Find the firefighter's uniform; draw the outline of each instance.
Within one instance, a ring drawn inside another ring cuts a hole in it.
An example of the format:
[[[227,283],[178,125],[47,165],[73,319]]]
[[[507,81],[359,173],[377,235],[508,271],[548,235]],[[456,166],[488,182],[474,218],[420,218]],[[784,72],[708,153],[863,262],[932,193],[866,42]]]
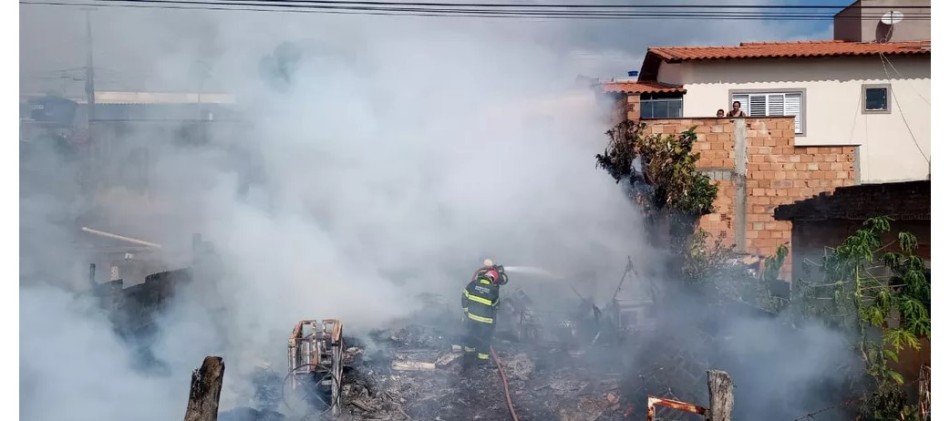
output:
[[[499,300],[499,285],[481,272],[466,287],[463,291],[461,299],[463,310],[465,314],[465,323],[464,354],[463,367],[469,367],[475,360],[484,361],[488,360],[492,338],[494,331]]]

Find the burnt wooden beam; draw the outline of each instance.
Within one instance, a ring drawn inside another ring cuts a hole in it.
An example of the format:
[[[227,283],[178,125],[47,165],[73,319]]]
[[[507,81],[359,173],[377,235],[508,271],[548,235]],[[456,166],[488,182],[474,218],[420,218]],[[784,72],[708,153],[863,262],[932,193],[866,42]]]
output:
[[[225,366],[221,357],[213,356],[207,356],[204,360],[202,366],[193,372],[187,408],[184,421],[217,421],[218,408]]]

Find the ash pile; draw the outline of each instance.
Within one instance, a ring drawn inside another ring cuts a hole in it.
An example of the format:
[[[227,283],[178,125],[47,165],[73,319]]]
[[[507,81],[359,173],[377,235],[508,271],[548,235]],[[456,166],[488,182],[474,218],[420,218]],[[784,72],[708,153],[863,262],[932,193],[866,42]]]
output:
[[[263,373],[256,383],[259,391],[257,407],[224,412],[218,419],[236,421],[307,419],[366,420],[512,420],[501,374],[492,360],[463,374],[461,370],[463,325],[460,313],[444,302],[435,303],[406,319],[394,321],[370,332],[342,335],[342,372],[338,398],[325,400],[329,405],[311,405],[291,396],[288,378],[272,371]],[[512,287],[502,302],[492,346],[503,370],[515,412],[519,420],[620,420],[633,416],[633,407],[624,401],[616,344],[608,322],[597,307],[582,299],[574,309],[560,312],[539,312],[527,292]],[[296,328],[292,337],[300,337]]]
[[[658,420],[695,419],[696,415],[666,408],[648,408],[648,397],[664,398],[682,402],[707,402],[708,395],[706,372],[717,365],[719,357],[708,352],[716,341],[715,329],[705,327],[671,315],[660,290],[615,295],[602,311],[592,300],[569,290],[556,305],[549,302],[550,294],[536,295],[514,286],[504,292],[492,346],[506,378],[511,403],[519,420],[601,421],[640,419],[653,410]],[[468,373],[461,373],[463,325],[460,312],[451,305],[454,300],[432,298],[432,302],[415,315],[369,332],[344,336],[342,350],[343,369],[335,411],[328,408],[288,408],[282,393],[276,393],[284,403],[270,407],[288,414],[289,419],[395,420],[512,420],[501,374],[494,360]],[[544,296],[546,307],[537,306],[531,296]]]
[[[461,320],[445,311],[419,315],[401,323],[372,332],[364,338],[352,339],[346,352],[349,363],[344,375],[341,418],[368,420],[447,420],[470,419],[495,420],[511,419],[501,376],[493,360],[462,375]],[[504,371],[515,411],[520,420],[604,420],[623,419],[626,408],[621,401],[621,373],[616,364],[605,364],[607,347],[596,345],[596,312],[592,306],[585,312],[540,315],[535,312],[527,294],[517,289],[509,293],[500,316],[493,347]]]

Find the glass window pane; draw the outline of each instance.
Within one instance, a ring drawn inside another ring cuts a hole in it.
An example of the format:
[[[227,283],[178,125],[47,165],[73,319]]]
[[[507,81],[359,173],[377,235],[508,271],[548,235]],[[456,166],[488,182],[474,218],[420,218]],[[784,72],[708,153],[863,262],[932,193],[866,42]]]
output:
[[[664,100],[659,100],[654,103],[654,118],[669,118],[668,107],[668,101]]]
[[[647,100],[643,100],[641,103],[641,111],[640,115],[642,119],[647,119],[652,118],[653,113],[652,112],[652,101]]]
[[[670,101],[670,109],[671,117],[676,118],[682,118],[682,99],[679,99]]]
[[[887,110],[887,88],[867,88],[865,91],[865,110]]]

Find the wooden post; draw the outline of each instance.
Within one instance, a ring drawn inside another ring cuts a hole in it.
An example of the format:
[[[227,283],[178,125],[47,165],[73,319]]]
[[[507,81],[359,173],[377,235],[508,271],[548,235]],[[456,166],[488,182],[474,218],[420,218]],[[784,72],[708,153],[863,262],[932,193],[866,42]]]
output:
[[[707,419],[711,421],[731,421],[731,418],[734,404],[733,393],[733,384],[731,378],[725,371],[719,370],[707,370],[710,405]]]
[[[188,403],[184,421],[217,421],[218,407],[225,366],[221,357],[207,356],[204,360],[202,366],[193,372]]]
[[[931,398],[931,368],[929,364],[925,363],[921,367],[919,377],[918,391],[919,395],[919,415],[921,420],[927,420],[930,418]]]
[[[96,275],[96,264],[92,263],[89,265],[88,280],[89,284],[92,288],[94,290],[96,289],[97,285],[95,277]]]

